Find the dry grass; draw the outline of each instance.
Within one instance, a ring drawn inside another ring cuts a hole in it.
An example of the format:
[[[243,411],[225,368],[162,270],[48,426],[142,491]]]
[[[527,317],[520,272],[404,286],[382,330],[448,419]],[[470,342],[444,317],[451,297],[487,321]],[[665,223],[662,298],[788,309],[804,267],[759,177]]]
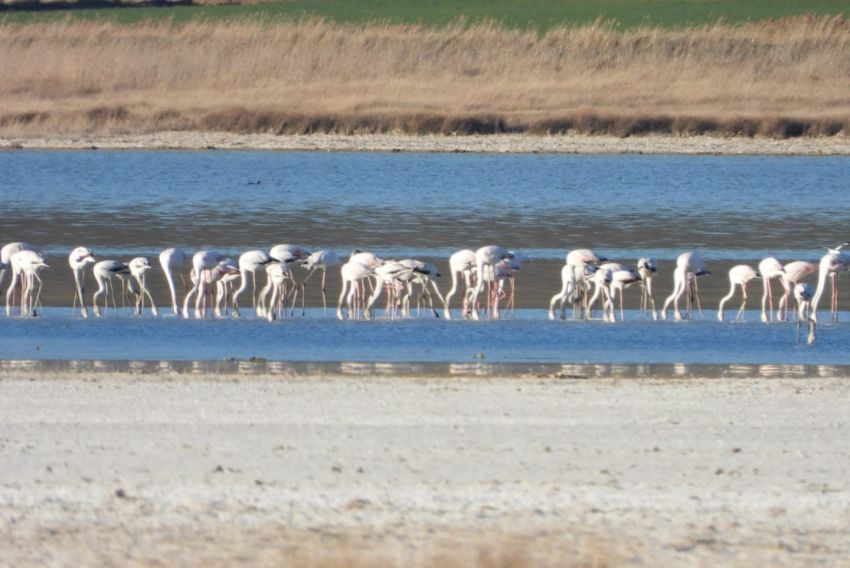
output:
[[[347,26],[318,21],[302,23],[144,23],[131,26],[81,21],[0,26],[0,136],[144,132],[178,129],[289,133],[332,132],[488,133],[505,132],[614,134],[624,136],[647,133],[794,136],[850,133],[850,21],[840,17],[802,17],[735,27],[716,25],[677,31],[644,28],[620,32],[603,23],[576,28],[555,29],[545,34],[505,29],[493,24],[439,29],[391,25]]]

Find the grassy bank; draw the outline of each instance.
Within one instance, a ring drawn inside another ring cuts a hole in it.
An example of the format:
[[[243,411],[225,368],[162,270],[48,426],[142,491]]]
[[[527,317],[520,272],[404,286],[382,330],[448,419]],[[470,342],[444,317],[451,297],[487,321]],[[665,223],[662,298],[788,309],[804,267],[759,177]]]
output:
[[[613,134],[623,136],[646,133],[793,136],[850,133],[850,21],[840,17],[803,17],[736,26],[714,25],[672,30],[645,27],[623,30],[603,23],[553,29],[545,34],[505,28],[493,23],[432,28],[386,24],[351,27],[322,21],[265,25],[254,22],[172,24],[147,22],[132,26],[71,20],[24,25],[0,25],[0,136],[200,130],[289,133],[331,132],[486,133],[504,132]]]
[[[60,0],[6,0],[0,3],[0,14],[15,22],[45,21],[69,16],[82,19],[105,19],[132,24],[147,19],[170,19],[176,22],[195,20],[231,20],[235,18],[304,20],[319,18],[338,23],[371,23],[418,24],[431,27],[442,27],[462,19],[469,24],[493,21],[508,27],[545,31],[566,25],[584,25],[598,20],[614,21],[624,29],[646,25],[674,28],[711,24],[721,21],[734,24],[808,14],[823,15],[850,15],[850,4],[845,0],[794,0],[779,2],[775,0],[547,0],[374,0],[278,0],[237,3],[225,0]]]

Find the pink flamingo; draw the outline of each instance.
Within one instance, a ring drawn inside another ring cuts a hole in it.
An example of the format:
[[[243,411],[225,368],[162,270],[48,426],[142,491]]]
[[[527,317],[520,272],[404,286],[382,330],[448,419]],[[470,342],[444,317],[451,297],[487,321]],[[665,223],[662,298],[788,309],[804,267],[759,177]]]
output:
[[[674,272],[674,289],[670,296],[666,299],[661,312],[661,319],[666,321],[668,307],[672,302],[674,306],[674,316],[676,320],[681,320],[682,316],[679,306],[679,301],[687,292],[687,308],[689,318],[691,314],[691,298],[692,294],[696,297],[698,308],[702,309],[699,301],[698,290],[696,282],[698,277],[711,274],[698,252],[687,252],[679,255],[677,259],[677,266]]]
[[[594,271],[591,277],[593,283],[596,291],[601,291],[603,308],[603,321],[612,323],[616,321],[616,314],[611,289],[611,285],[614,272],[608,265],[603,264]],[[586,319],[590,319],[588,314]]]
[[[421,292],[417,299],[417,315],[418,315],[422,299],[427,300],[434,316],[439,319],[439,313],[435,310],[431,293],[428,289],[429,283],[441,304],[445,304],[445,301],[438,288],[435,278],[439,278],[441,274],[435,265],[412,259],[407,259],[399,262],[412,270],[411,278],[407,283],[407,288],[406,293],[403,299],[403,314],[406,318],[410,316],[410,297],[413,292],[413,287],[417,285],[421,287]]]
[[[11,270],[11,258],[13,254],[23,250],[30,250],[35,252],[39,252],[38,248],[23,242],[11,242],[0,248],[0,288],[2,286],[7,270]],[[17,299],[13,298],[13,304]]]
[[[337,317],[341,320],[345,319],[345,315],[343,311],[343,302],[347,304],[349,319],[356,319],[358,314],[358,310],[354,304],[354,298],[360,295],[360,289],[364,285],[363,281],[375,275],[374,269],[364,264],[349,261],[341,267],[340,271],[342,279],[342,289],[339,298],[337,313]]]
[[[566,256],[566,265],[571,268],[568,273],[569,279],[568,291],[573,303],[573,317],[577,320],[587,313],[588,293],[587,276],[594,273],[598,264],[608,259],[600,256],[594,251],[589,249],[576,249],[569,252]]]
[[[767,322],[771,320],[774,307],[771,281],[776,278],[781,278],[784,273],[784,269],[779,260],[774,257],[767,257],[760,262],[758,266],[758,272],[762,275],[764,292],[763,293],[761,307],[761,322]]]
[[[796,340],[799,344],[802,321],[806,321],[808,330],[807,339],[807,344],[813,344],[816,339],[816,323],[811,317],[811,302],[813,295],[812,287],[808,284],[804,283],[798,283],[794,288],[793,294],[797,303],[796,324]]]
[[[103,260],[94,264],[92,270],[94,278],[98,285],[98,289],[93,295],[92,299],[93,309],[95,317],[101,317],[101,311],[98,301],[101,296],[105,296],[104,311],[108,308],[112,278],[130,275],[130,269],[128,265],[112,260]],[[114,292],[112,296],[113,307],[116,307]]]
[[[96,262],[93,251],[85,247],[76,247],[69,255],[69,265],[72,271],[75,284],[75,295],[73,303],[72,312],[75,309],[78,299],[80,303],[81,314],[83,318],[88,318],[88,310],[85,304],[84,298],[85,284],[85,267]]]
[[[136,257],[128,263],[129,270],[134,280],[130,280],[129,290],[135,297],[135,304],[134,313],[141,316],[144,306],[144,300],[145,296],[149,299],[151,307],[151,312],[153,316],[158,316],[158,311],[151,294],[146,285],[146,273],[152,269],[152,265],[148,259],[144,257]]]
[[[186,286],[184,275],[185,270],[189,264],[189,256],[182,250],[175,248],[168,248],[160,252],[159,257],[159,261],[167,282],[171,298],[173,315],[179,315],[179,305],[176,292],[173,275],[175,272],[179,274],[185,290]]]
[[[633,284],[642,281],[641,275],[637,269],[626,268],[626,269],[615,271],[611,274],[611,282],[610,286],[612,311],[610,321],[616,321],[615,313],[613,311],[613,302],[619,293],[619,298],[620,318],[624,321],[624,290]]]
[[[187,294],[184,300],[183,311],[183,317],[188,320],[190,303],[194,298],[195,304],[195,318],[201,318],[206,314],[207,296],[212,294],[215,281],[212,277],[212,272],[226,257],[218,252],[209,250],[203,250],[195,253],[192,258],[192,276],[193,286]],[[202,313],[201,309],[202,300],[205,306]],[[211,296],[208,303],[213,304]]]
[[[240,316],[238,301],[239,296],[248,288],[248,274],[250,274],[253,286],[252,295],[252,306],[256,314],[257,304],[257,295],[256,286],[257,278],[256,273],[269,264],[276,261],[268,254],[260,250],[254,250],[243,253],[238,260],[238,267],[241,278],[241,282],[240,287],[232,294],[233,314],[236,318]]]
[[[302,315],[306,314],[305,303],[305,293],[307,283],[317,270],[321,270],[322,274],[321,283],[321,291],[324,310],[327,314],[326,286],[326,279],[327,269],[331,267],[340,265],[341,261],[338,254],[334,251],[320,250],[311,254],[302,262],[301,267],[309,271],[307,275],[298,286],[300,290],[302,299]],[[295,302],[295,297],[293,297],[293,307]]]
[[[11,268],[11,256],[15,253],[24,250],[31,250],[39,253],[38,249],[24,242],[11,242],[0,248],[0,286],[2,286],[6,271]]]
[[[462,278],[465,285],[462,304],[462,316],[467,317],[469,312],[468,309],[468,300],[471,289],[474,283],[476,264],[476,257],[475,252],[469,249],[464,249],[455,253],[450,257],[449,261],[452,284],[444,299],[444,315],[447,320],[451,320],[451,307],[450,309],[451,298],[457,293],[459,282]]]
[[[818,284],[813,298],[811,304],[811,319],[817,324],[817,312],[820,300],[826,287],[826,279],[830,279],[832,289],[831,304],[832,322],[838,322],[838,306],[839,292],[837,284],[838,273],[850,270],[850,251],[842,250],[846,246],[850,245],[850,243],[845,243],[833,249],[828,249],[827,253],[821,260],[819,264]]]
[[[809,275],[817,271],[818,267],[814,263],[803,261],[795,261],[784,265],[783,272],[780,276],[784,291],[783,295],[779,302],[776,319],[780,321],[784,321],[788,319],[788,304],[792,295],[796,285]]]
[[[7,291],[6,302],[6,314],[11,316],[11,304],[14,299],[18,284],[21,288],[21,297],[20,312],[21,316],[37,316],[36,306],[39,305],[42,282],[37,273],[41,270],[49,267],[42,256],[34,250],[20,249],[9,257],[9,265],[12,271],[12,281]],[[33,296],[36,286],[36,281],[38,285],[37,293]]]
[[[601,297],[605,300],[604,292],[611,292],[610,286],[613,274],[621,271],[625,271],[629,270],[626,266],[620,263],[607,262],[597,266],[590,280],[594,287],[593,293],[585,303],[584,314],[585,319],[592,319],[592,310],[597,300]],[[603,269],[609,273],[606,278],[595,278],[596,273]]]
[[[652,320],[657,320],[657,314],[656,305],[652,289],[653,278],[657,272],[657,263],[652,257],[644,257],[639,259],[637,264],[638,272],[641,278],[642,297],[641,300],[641,311],[644,313],[649,313]]]
[[[380,296],[383,289],[387,288],[387,314],[394,318],[401,301],[401,292],[409,281],[413,280],[414,269],[400,262],[394,261],[388,261],[374,268],[376,279],[375,287],[366,304],[363,316],[367,319],[372,319],[372,308]]]
[[[290,267],[287,265],[279,263],[274,263],[266,266],[267,280],[267,285],[263,290],[260,295],[257,306],[257,312],[260,317],[265,317],[271,322],[279,316],[285,315],[286,311],[286,285],[288,281],[294,281]],[[271,298],[266,306],[266,298],[270,289]]]
[[[561,270],[562,289],[551,298],[549,308],[548,316],[550,320],[556,319],[555,310],[559,305],[560,315],[560,319],[566,319],[565,306],[568,296],[572,295],[573,269],[570,265],[564,265]]]
[[[505,248],[498,246],[492,245],[479,248],[476,252],[476,272],[478,276],[477,284],[472,293],[471,301],[472,319],[479,320],[478,307],[478,298],[484,287],[485,283],[485,269],[490,271],[491,275],[495,273],[495,265],[503,259],[513,259],[513,254]],[[487,280],[487,285],[492,286],[493,280]],[[493,291],[488,290],[488,299]]]
[[[742,294],[742,302],[735,319],[743,321],[746,304],[748,298],[746,288],[748,283],[752,280],[761,277],[758,271],[747,265],[736,265],[730,269],[729,273],[730,287],[729,293],[721,299],[718,310],[718,321],[724,321],[724,304],[733,297],[736,287],[740,286]]]

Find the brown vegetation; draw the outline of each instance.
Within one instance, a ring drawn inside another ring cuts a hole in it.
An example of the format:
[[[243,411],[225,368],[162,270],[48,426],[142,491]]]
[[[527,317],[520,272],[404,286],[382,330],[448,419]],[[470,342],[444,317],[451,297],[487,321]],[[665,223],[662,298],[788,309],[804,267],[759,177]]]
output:
[[[850,21],[840,17],[805,17],[733,27],[718,25],[674,31],[649,28],[619,31],[603,23],[583,27],[556,29],[540,36],[533,32],[504,29],[493,24],[439,30],[397,25],[346,26],[326,22],[152,23],[125,26],[102,22],[69,21],[23,25],[0,24],[0,136],[200,130],[289,133],[335,132],[484,133],[514,132],[637,135],[646,133],[707,134],[785,137],[850,133]]]

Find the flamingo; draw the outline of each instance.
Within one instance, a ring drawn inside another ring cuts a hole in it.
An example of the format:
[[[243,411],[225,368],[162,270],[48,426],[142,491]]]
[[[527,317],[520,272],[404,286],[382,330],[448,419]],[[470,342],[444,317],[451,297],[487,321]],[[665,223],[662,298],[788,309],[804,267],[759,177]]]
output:
[[[232,295],[234,291],[236,281],[241,279],[241,274],[237,269],[237,273],[228,272],[216,282],[216,295],[214,313],[215,317],[222,317],[228,315],[228,307],[232,305]]]
[[[417,313],[423,296],[428,302],[434,316],[439,319],[439,313],[435,310],[432,297],[428,289],[428,285],[431,285],[438,298],[441,303],[445,304],[445,300],[441,294],[434,279],[441,276],[436,266],[430,263],[409,259],[399,261],[412,270],[412,277],[407,283],[407,291],[404,297],[403,304],[403,312],[405,317],[409,317],[410,309],[409,305],[412,292],[413,285],[418,285],[422,287],[421,293],[417,302]]]
[[[219,318],[223,316],[222,305],[226,313],[227,307],[227,297],[232,284],[241,274],[239,268],[231,263],[228,258],[219,262],[206,276],[209,280],[210,292],[212,295],[212,285],[215,284],[216,296],[213,309],[213,313],[215,317]],[[206,297],[202,302],[206,303]],[[204,305],[204,313],[207,308]]]
[[[189,256],[182,250],[175,248],[168,248],[159,253],[159,261],[162,269],[167,281],[171,297],[173,315],[179,315],[179,306],[173,278],[173,272],[179,273],[185,290],[186,286],[184,275],[185,270],[189,263]]]
[[[341,267],[340,271],[342,279],[342,289],[339,298],[337,313],[338,319],[343,320],[345,317],[343,310],[343,303],[346,302],[348,310],[348,317],[355,320],[357,313],[352,306],[354,297],[359,294],[359,289],[363,286],[362,282],[375,275],[375,270],[371,267],[361,263],[349,261]]]
[[[287,280],[293,280],[289,266],[279,263],[273,263],[266,266],[267,280],[267,287],[262,290],[257,306],[258,314],[262,317],[266,317],[270,322],[274,320],[278,314],[285,314],[286,284]],[[272,294],[267,307],[265,303],[269,290]]]
[[[300,288],[302,296],[302,315],[305,315],[305,289],[306,285],[309,280],[317,270],[321,270],[322,274],[321,285],[321,292],[325,313],[327,313],[326,286],[326,276],[328,268],[339,265],[341,261],[337,253],[332,251],[324,250],[320,250],[309,255],[301,264],[302,268],[309,270],[308,274],[298,286]],[[293,298],[293,306],[295,299]]]
[[[584,311],[586,312],[588,287],[587,286],[586,275],[594,272],[598,264],[608,259],[600,256],[591,249],[577,249],[569,252],[566,256],[566,265],[571,268],[569,275],[569,288],[572,298],[574,319],[579,319]]]
[[[742,294],[742,302],[735,319],[736,321],[743,320],[744,313],[748,297],[746,290],[747,285],[751,280],[762,277],[760,273],[749,265],[736,265],[730,269],[729,273],[730,287],[729,293],[721,299],[718,310],[718,321],[724,321],[724,304],[731,299],[735,292],[736,286],[740,286]]]
[[[85,304],[84,298],[85,284],[85,267],[89,264],[96,262],[93,251],[85,247],[76,247],[69,255],[69,265],[72,271],[75,283],[75,295],[72,309],[72,313],[76,305],[78,299],[80,303],[81,314],[83,318],[88,318],[88,310]]]
[[[303,261],[307,259],[311,253],[304,247],[300,245],[288,244],[279,244],[272,247],[269,252],[269,256],[273,259],[284,264],[289,264],[298,261]],[[271,283],[267,281],[266,285],[261,293],[265,292],[267,296],[271,291],[273,287]],[[290,271],[287,275],[287,279],[292,279],[294,284],[294,277]],[[293,295],[293,313],[294,311],[294,303],[296,298]],[[266,314],[258,313],[258,316],[262,317]],[[293,288],[294,295],[296,288]]]
[[[666,299],[662,309],[661,316],[663,320],[667,320],[667,309],[672,301],[674,308],[674,315],[676,320],[682,320],[682,315],[679,309],[679,301],[683,295],[687,293],[688,313],[690,317],[691,295],[696,295],[697,305],[701,309],[696,281],[699,276],[711,274],[698,252],[686,252],[679,255],[677,259],[677,266],[674,272],[674,289],[670,296]]]
[[[192,280],[196,288],[188,294],[184,304],[185,313],[188,318],[188,302],[197,294],[195,301],[195,318],[205,318],[209,304],[213,306],[213,315],[218,318],[222,316],[222,303],[226,311],[227,302],[226,298],[230,283],[240,276],[239,269],[231,263],[228,258],[221,260],[212,268],[206,268],[198,272],[193,272]]]
[[[444,299],[444,315],[447,320],[451,320],[451,310],[450,306],[451,298],[457,293],[459,280],[463,278],[465,286],[462,305],[462,314],[464,318],[468,315],[467,301],[473,281],[476,265],[476,259],[475,252],[470,249],[463,249],[451,255],[449,261],[452,284]]]
[[[495,273],[495,265],[502,260],[507,259],[513,259],[513,254],[509,251],[499,246],[492,245],[479,248],[475,253],[476,259],[476,271],[478,275],[478,281],[472,293],[471,301],[472,319],[479,320],[478,307],[478,298],[484,287],[485,281],[483,277],[485,273],[485,268],[491,271],[491,275]],[[488,280],[488,286],[490,286],[492,281]],[[488,298],[490,295],[490,291],[488,291]]]
[[[476,267],[476,286],[479,279],[484,281],[482,286],[486,286],[488,290],[487,308],[488,316],[494,319],[499,319],[500,316],[498,303],[504,295],[504,285],[510,273],[509,261],[506,258],[497,263],[494,267],[485,267],[483,273],[479,275]],[[472,305],[471,300],[468,303],[476,313],[479,306]]]
[[[565,319],[565,304],[568,297],[573,291],[573,268],[569,265],[564,265],[561,270],[562,289],[551,298],[549,308],[548,316],[550,320],[556,319],[555,312],[555,306],[559,304],[560,310],[560,319]]]
[[[850,270],[850,251],[842,250],[846,246],[850,245],[850,243],[845,243],[833,249],[828,249],[827,254],[823,256],[819,264],[818,284],[811,303],[811,319],[817,324],[817,312],[819,303],[825,288],[827,277],[831,282],[832,290],[831,305],[832,321],[837,323],[838,317],[838,300],[839,296],[837,284],[838,273]]]
[[[35,308],[40,302],[40,297],[42,282],[37,273],[41,270],[49,267],[42,256],[37,251],[26,249],[21,249],[11,254],[9,261],[12,272],[12,281],[7,291],[6,302],[6,315],[11,315],[11,307],[19,284],[22,288],[20,313],[22,316],[37,315]],[[39,291],[32,297],[37,282]]]
[[[516,283],[516,278],[515,274],[520,271],[524,264],[531,262],[531,258],[520,251],[510,251],[513,255],[512,259],[503,261],[497,266],[497,273],[502,273],[498,279],[500,293],[504,288],[504,282],[506,278],[510,283],[510,297],[506,309],[513,312],[515,305]],[[500,271],[498,267],[502,267]]]
[[[11,242],[3,246],[0,250],[0,286],[1,288],[7,270],[11,269],[11,256],[17,252],[24,250],[29,250],[39,252],[38,248],[23,242]]]
[[[278,315],[285,315],[286,310],[284,308],[289,293],[287,289],[287,282],[296,283],[289,263],[274,262],[266,266],[266,284],[260,292],[257,303],[256,312],[257,317],[262,317],[274,319],[275,314],[269,312],[274,309]],[[271,294],[272,299],[267,302]]]
[[[206,313],[206,309],[202,312],[200,308],[202,300],[206,303],[207,290],[214,282],[211,276],[211,271],[217,267],[226,257],[218,252],[209,250],[203,250],[195,253],[192,258],[192,276],[193,286],[187,294],[184,300],[183,311],[183,318],[189,319],[189,304],[194,298],[195,302],[195,318],[201,318]]]
[[[779,302],[776,319],[780,321],[787,321],[788,307],[789,301],[797,284],[809,275],[817,271],[818,266],[813,263],[804,261],[795,261],[784,265],[781,280],[784,290],[783,295]]]
[[[39,253],[38,249],[24,242],[9,242],[0,249],[0,286],[2,286],[6,270],[11,268],[10,261],[13,254],[22,250],[31,250]]]
[[[615,315],[613,309],[613,301],[619,292],[620,319],[624,321],[624,290],[634,283],[642,281],[641,273],[637,270],[629,268],[612,272],[610,285],[611,295],[611,321],[616,321]]]
[[[624,265],[619,263],[607,262],[598,266],[589,280],[594,286],[594,292],[587,301],[584,309],[585,313],[585,319],[592,319],[592,310],[598,298],[602,296],[604,302],[603,286],[610,293],[611,289],[607,287],[611,280],[611,276],[615,273],[630,270]],[[603,278],[598,279],[593,276],[600,270],[605,270],[610,273],[607,282]]]
[[[351,255],[348,262],[353,262],[363,264],[371,268],[376,268],[385,262],[373,253],[365,251],[356,250]]]
[[[772,312],[774,308],[772,287],[771,282],[774,278],[781,278],[784,273],[784,269],[779,260],[774,257],[767,257],[760,262],[758,266],[758,272],[762,275],[764,292],[763,292],[761,308],[761,322],[769,322],[772,318]]]
[[[367,319],[372,319],[372,307],[379,298],[384,287],[387,287],[387,312],[392,316],[394,316],[401,299],[400,294],[402,288],[413,279],[414,269],[398,261],[388,261],[373,269],[376,280],[375,287],[366,304],[363,316]]]
[[[149,299],[151,306],[151,312],[153,316],[157,316],[158,312],[157,308],[150,292],[146,286],[146,273],[152,269],[152,265],[148,259],[144,257],[136,257],[128,263],[130,273],[134,279],[130,281],[129,291],[135,296],[135,305],[134,314],[141,315],[143,310],[145,295]]]
[[[796,340],[799,344],[801,324],[806,320],[808,329],[807,338],[807,344],[813,344],[816,339],[816,322],[811,317],[811,312],[812,288],[809,284],[803,283],[798,283],[794,288],[793,294],[797,303],[796,328]]]
[[[248,274],[250,273],[253,285],[252,296],[252,306],[256,312],[257,305],[256,290],[256,274],[258,270],[262,269],[267,265],[276,261],[268,254],[260,250],[254,250],[241,254],[238,260],[238,267],[241,278],[241,282],[240,287],[236,290],[232,296],[233,312],[234,317],[240,317],[238,302],[238,298],[248,288]]]
[[[108,309],[109,298],[107,293],[111,285],[112,278],[124,276],[131,274],[129,265],[112,260],[103,260],[94,264],[92,270],[93,275],[98,285],[98,290],[93,294],[92,301],[93,309],[95,317],[101,317],[101,312],[98,301],[102,295],[106,295],[104,306],[104,310]],[[113,306],[115,306],[115,300],[113,294]]]
[[[269,255],[272,259],[285,264],[291,263],[297,260],[304,260],[311,254],[305,248],[299,245],[287,244],[279,244],[272,247],[269,252]]]
[[[591,278],[595,287],[595,291],[601,291],[603,307],[603,321],[612,323],[616,321],[616,316],[611,289],[612,279],[614,272],[610,267],[603,265],[594,271]]]
[[[656,305],[652,289],[652,282],[654,277],[657,272],[657,265],[655,260],[650,257],[644,257],[639,259],[637,264],[638,272],[641,278],[642,297],[641,302],[641,310],[645,313],[650,312],[652,321],[657,319]]]

